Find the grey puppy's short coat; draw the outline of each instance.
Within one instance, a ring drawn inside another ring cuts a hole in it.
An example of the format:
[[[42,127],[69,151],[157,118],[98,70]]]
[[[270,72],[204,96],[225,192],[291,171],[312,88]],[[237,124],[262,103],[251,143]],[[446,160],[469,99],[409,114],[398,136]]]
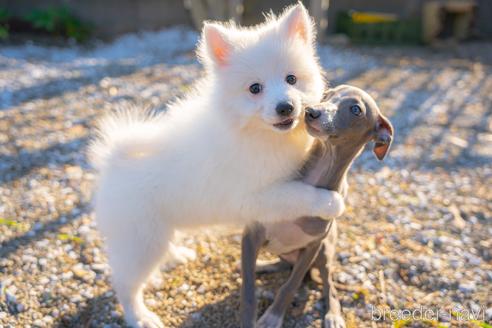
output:
[[[247,226],[243,232],[241,267],[242,276],[241,299],[241,327],[274,328],[281,327],[284,315],[296,292],[308,270],[312,268],[311,275],[323,284],[323,293],[326,303],[327,312],[324,319],[324,327],[341,328],[346,326],[341,315],[341,309],[332,280],[332,262],[334,257],[337,232],[335,219],[328,221],[315,217],[302,217],[294,221],[286,221],[268,224],[253,223]],[[303,171],[304,182],[331,190],[337,190],[345,196],[347,192],[346,175],[355,158],[361,153],[365,145],[370,141],[374,141],[373,152],[379,160],[383,159],[389,150],[393,137],[393,127],[387,118],[382,115],[374,100],[363,90],[351,86],[343,85],[328,91],[323,102],[315,106],[307,108],[305,117],[307,128],[310,134],[318,139],[311,156]],[[291,266],[293,270],[287,282],[279,289],[273,303],[256,323],[255,273],[277,271]],[[279,256],[281,261],[256,265],[257,255],[261,246]]]

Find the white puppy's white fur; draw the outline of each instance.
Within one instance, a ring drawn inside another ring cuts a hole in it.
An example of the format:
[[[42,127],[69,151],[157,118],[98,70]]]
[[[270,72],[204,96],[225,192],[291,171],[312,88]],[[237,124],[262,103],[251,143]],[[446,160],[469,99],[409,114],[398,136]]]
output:
[[[269,17],[265,23],[252,28],[244,28],[216,23],[205,23],[198,51],[206,70],[206,75],[185,98],[169,106],[169,110],[163,115],[150,115],[136,111],[124,111],[103,120],[100,126],[100,134],[90,148],[91,158],[100,173],[95,198],[96,216],[99,228],[105,238],[116,294],[123,306],[128,324],[139,327],[163,327],[160,319],[144,306],[142,289],[147,278],[169,249],[170,241],[176,228],[222,223],[243,224],[252,220],[267,222],[294,219],[304,215],[327,217],[339,216],[344,208],[343,199],[336,193],[316,188],[295,179],[296,172],[302,165],[312,142],[305,129],[302,117],[302,104],[318,102],[321,98],[324,86],[313,44],[314,40],[312,23],[304,7],[299,4],[288,9],[279,17]],[[289,100],[294,106],[294,122],[289,129],[277,129],[274,124],[285,120],[274,111],[277,104]],[[248,87],[256,82],[263,84],[262,93],[251,94]],[[288,74],[293,74],[298,78],[295,85],[288,84],[285,79]]]

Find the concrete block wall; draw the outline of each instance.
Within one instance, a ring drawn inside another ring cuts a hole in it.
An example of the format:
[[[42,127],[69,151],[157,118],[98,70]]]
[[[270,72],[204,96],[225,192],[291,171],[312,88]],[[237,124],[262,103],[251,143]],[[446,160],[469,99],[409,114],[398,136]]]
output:
[[[173,25],[192,25],[190,16],[185,8],[182,0],[0,0],[0,8],[6,8],[12,13],[21,15],[25,14],[34,8],[45,8],[51,6],[65,5],[81,19],[90,23],[95,27],[96,35],[100,37],[112,37],[124,33],[142,30],[153,30]],[[394,13],[404,18],[420,18],[422,5],[426,0],[331,0],[329,12],[329,32],[334,30],[336,16],[339,11],[353,9],[358,10]],[[243,24],[249,25],[254,24],[263,20],[261,13],[272,10],[277,12],[287,5],[297,2],[293,0],[245,0]],[[476,0],[478,5],[476,21],[476,26],[480,35],[492,39],[492,0]],[[309,0],[302,0],[308,6]]]

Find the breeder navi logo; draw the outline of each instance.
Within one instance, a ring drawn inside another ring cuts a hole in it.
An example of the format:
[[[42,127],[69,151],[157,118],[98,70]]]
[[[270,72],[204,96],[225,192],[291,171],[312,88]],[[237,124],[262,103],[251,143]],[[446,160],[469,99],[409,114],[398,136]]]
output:
[[[426,321],[448,322],[453,319],[453,320],[462,322],[479,321],[485,321],[485,307],[478,307],[473,309],[457,308],[449,309],[429,308],[425,308],[422,306],[410,309],[398,309],[380,308],[370,305],[371,311],[371,320],[374,321],[392,321],[391,322],[399,320]]]

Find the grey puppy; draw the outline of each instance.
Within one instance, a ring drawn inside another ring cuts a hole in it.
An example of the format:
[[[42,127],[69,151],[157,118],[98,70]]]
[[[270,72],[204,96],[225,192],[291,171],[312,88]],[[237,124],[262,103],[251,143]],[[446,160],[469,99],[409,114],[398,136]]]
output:
[[[332,280],[332,266],[337,236],[336,219],[326,220],[315,217],[302,217],[294,221],[286,221],[265,225],[255,222],[247,226],[243,232],[241,264],[242,279],[241,294],[241,314],[240,318],[242,327],[273,328],[281,327],[284,315],[305,275],[311,269],[311,276],[315,276],[316,270],[318,279],[323,285],[323,295],[325,299],[327,311],[324,320],[324,327],[345,328],[345,323],[341,314],[341,309]],[[309,133],[317,139],[310,158],[303,171],[304,181],[316,186],[338,191],[346,197],[347,189],[346,175],[355,158],[361,153],[365,145],[370,141],[374,141],[373,152],[380,161],[386,156],[393,139],[393,127],[387,118],[383,116],[372,97],[361,89],[346,85],[329,90],[322,103],[306,109],[305,119]],[[293,269],[288,281],[280,288],[273,303],[256,323],[256,308],[255,285],[256,273],[279,271],[292,265]],[[262,247],[279,256],[279,261],[256,265],[258,253]]]

